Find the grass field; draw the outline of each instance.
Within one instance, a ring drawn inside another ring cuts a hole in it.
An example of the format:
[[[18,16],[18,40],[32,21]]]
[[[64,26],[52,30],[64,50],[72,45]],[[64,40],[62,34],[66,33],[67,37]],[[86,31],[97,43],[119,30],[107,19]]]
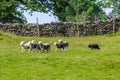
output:
[[[38,37],[26,37],[16,36],[11,34],[5,33],[0,32],[0,80],[119,80],[120,78],[120,32],[113,34],[95,36],[79,37]],[[51,45],[51,51],[47,53],[41,53],[37,51],[29,52],[31,53],[25,52],[21,52],[21,48],[19,45],[20,41],[25,40],[25,41],[32,40],[33,38],[36,42],[40,40],[44,42],[49,42]],[[53,43],[59,39],[66,40],[70,43],[68,51],[64,52],[59,51],[55,52]],[[97,43],[99,44],[101,49],[99,50],[91,50],[86,46],[90,43]]]

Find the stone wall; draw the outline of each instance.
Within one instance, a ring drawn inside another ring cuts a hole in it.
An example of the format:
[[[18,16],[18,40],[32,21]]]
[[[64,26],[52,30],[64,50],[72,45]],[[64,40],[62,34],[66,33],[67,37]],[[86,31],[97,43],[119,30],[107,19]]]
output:
[[[4,24],[0,23],[0,29],[1,31],[13,33],[13,34],[23,36],[84,36],[93,35],[108,34],[115,32],[117,32],[119,30],[120,24],[120,18],[116,18],[113,20],[114,19],[103,21],[90,22],[80,23],[72,23],[64,22],[54,23],[39,25],[38,26],[34,24],[27,25],[23,24],[15,23],[17,24],[12,24],[8,23]]]

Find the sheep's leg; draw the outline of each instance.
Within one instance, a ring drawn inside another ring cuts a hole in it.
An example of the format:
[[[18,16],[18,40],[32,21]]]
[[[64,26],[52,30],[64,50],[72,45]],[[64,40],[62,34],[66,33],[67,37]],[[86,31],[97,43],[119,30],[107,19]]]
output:
[[[49,48],[47,48],[46,50],[48,53],[49,49]]]
[[[62,48],[62,52],[64,52],[64,48]]]
[[[47,49],[47,52],[51,50]]]
[[[69,51],[67,49],[69,48],[67,47],[66,46],[65,51]]]
[[[44,48],[42,48],[42,52],[44,52]]]
[[[48,53],[48,49],[44,50]]]
[[[44,48],[43,50],[42,46],[40,52],[44,52]]]
[[[65,46],[64,51],[67,51],[66,47]]]
[[[42,49],[40,45],[39,48],[40,52],[42,52]]]
[[[50,51],[50,47],[46,50]]]
[[[23,46],[21,50],[22,52],[26,50],[25,49]]]
[[[31,52],[32,49],[30,48],[28,52]]]
[[[28,52],[32,51],[30,50],[29,48]]]
[[[42,50],[39,51],[42,52]]]

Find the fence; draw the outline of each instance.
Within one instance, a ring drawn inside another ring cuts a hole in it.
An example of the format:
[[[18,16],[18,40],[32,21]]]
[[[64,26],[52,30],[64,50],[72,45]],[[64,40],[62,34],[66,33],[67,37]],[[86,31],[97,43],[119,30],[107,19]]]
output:
[[[74,23],[64,22],[52,23],[40,25],[39,24],[35,25],[37,24],[34,24],[27,25],[16,23],[17,24],[5,23],[6,24],[0,23],[0,30],[5,31],[3,32],[8,32],[12,33],[16,35],[23,36],[81,36],[96,35],[105,34],[109,34],[114,32],[114,33],[118,31],[120,26],[120,19],[119,17],[115,17],[117,18],[107,20],[105,21],[93,21],[95,22],[90,21],[86,21],[84,25],[84,23]]]

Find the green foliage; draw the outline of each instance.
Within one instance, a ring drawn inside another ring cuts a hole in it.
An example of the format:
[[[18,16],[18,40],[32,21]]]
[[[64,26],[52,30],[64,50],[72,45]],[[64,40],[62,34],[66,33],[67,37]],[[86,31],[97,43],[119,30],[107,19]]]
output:
[[[68,3],[69,0],[51,0],[53,4],[52,8],[53,6],[52,11],[52,13],[56,16],[57,16],[60,21],[66,21],[66,8],[69,4]]]
[[[113,16],[118,16],[120,13],[119,9],[120,11],[120,0],[101,0],[98,2],[99,6],[101,6],[103,8],[111,8],[112,10]]]
[[[0,36],[1,39],[2,37],[2,40],[0,40],[0,79],[3,80],[119,80],[120,76],[120,68],[119,70],[120,64],[120,48],[119,50],[120,42],[120,33],[105,35],[95,36],[79,37],[25,37],[17,36],[1,32],[2,36]],[[47,53],[41,53],[38,51],[29,53],[27,52],[21,52],[21,48],[19,45],[20,41],[24,40],[26,41],[30,40],[35,39],[36,42],[40,40],[45,42],[49,42],[51,45],[51,51]],[[70,45],[69,46],[68,51],[64,52],[59,51],[55,52],[54,49],[55,49],[53,43],[59,39],[61,39],[69,41]],[[99,44],[101,49],[99,50],[91,50],[86,46],[90,43],[97,43]]]
[[[0,12],[1,10],[0,15],[0,21],[5,22],[18,22],[22,23],[26,22],[26,19],[23,15],[24,10],[25,11],[29,11],[29,15],[30,13],[32,16],[32,12],[36,11],[38,12],[42,12],[46,13],[50,11],[51,12],[55,15],[58,16],[59,20],[64,21],[65,19],[65,15],[66,17],[65,12],[65,8],[68,4],[68,1],[66,0],[4,0],[0,2]]]
[[[20,11],[17,10],[18,4],[19,6],[18,2],[14,1],[16,0],[7,1],[3,0],[4,1],[0,2],[0,12],[1,10],[0,15],[0,21],[3,22],[20,22],[21,23],[26,21],[26,20]]]
[[[120,1],[118,0],[2,0],[0,3],[0,21],[5,22],[16,22],[23,23],[27,22],[25,17],[22,12],[29,11],[29,14],[33,15],[32,14],[34,11],[46,13],[50,12],[54,14],[54,15],[58,17],[59,21],[64,21],[79,22],[83,21],[83,17],[86,16],[87,16],[87,20],[93,21],[95,17],[96,16],[102,19],[106,19],[106,15],[104,11],[103,10],[104,8],[108,8],[112,7],[114,15],[119,15],[120,11],[119,9],[120,7]]]
[[[98,5],[95,0],[83,0],[85,1],[81,0],[77,0],[73,1],[75,0],[70,0],[69,3],[70,6],[67,7],[67,16],[66,14],[67,18],[66,16],[67,21],[76,21],[78,22],[79,22],[83,21],[83,17],[86,16],[87,16],[87,20],[92,21],[94,20],[95,16],[98,16],[104,19],[104,17],[102,15],[106,13],[103,13],[103,11],[101,7],[101,6]],[[75,19],[76,16],[78,19],[79,20],[78,21],[77,20],[77,19]],[[77,17],[78,16],[79,16],[81,17]]]
[[[26,22],[26,18],[24,17],[23,12],[26,11],[30,10],[29,14],[30,13],[31,15],[33,11],[43,12],[47,12],[50,6],[47,6],[51,3],[48,4],[49,1],[47,0],[48,1],[44,0],[40,0],[42,1],[36,0],[28,0],[30,1],[26,0],[4,0],[0,2],[0,21],[5,22],[14,22],[25,23]]]

